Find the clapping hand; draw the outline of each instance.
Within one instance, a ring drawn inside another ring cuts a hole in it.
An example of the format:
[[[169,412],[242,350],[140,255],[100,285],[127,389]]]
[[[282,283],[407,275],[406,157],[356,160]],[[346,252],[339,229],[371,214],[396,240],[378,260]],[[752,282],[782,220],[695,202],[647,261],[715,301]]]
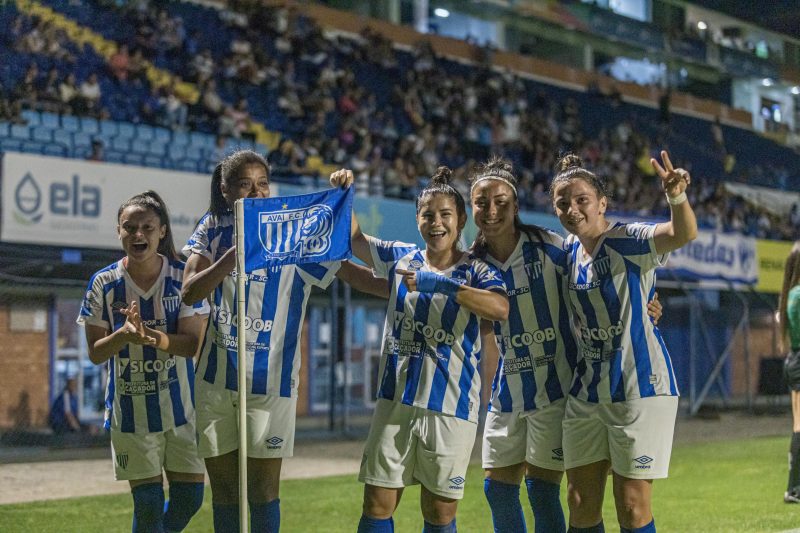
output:
[[[128,342],[135,344],[155,346],[158,343],[156,338],[148,334],[147,328],[143,324],[139,310],[136,302],[132,302],[129,307],[121,309],[120,312],[126,316],[126,322],[121,328]]]

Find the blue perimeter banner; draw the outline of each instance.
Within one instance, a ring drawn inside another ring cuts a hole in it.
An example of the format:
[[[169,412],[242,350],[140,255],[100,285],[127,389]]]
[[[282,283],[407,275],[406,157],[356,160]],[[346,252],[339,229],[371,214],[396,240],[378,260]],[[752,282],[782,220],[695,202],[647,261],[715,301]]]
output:
[[[245,272],[282,265],[312,263],[349,259],[351,255],[350,234],[354,186],[345,190],[338,188],[316,193],[282,197],[247,199],[243,200],[244,216]]]

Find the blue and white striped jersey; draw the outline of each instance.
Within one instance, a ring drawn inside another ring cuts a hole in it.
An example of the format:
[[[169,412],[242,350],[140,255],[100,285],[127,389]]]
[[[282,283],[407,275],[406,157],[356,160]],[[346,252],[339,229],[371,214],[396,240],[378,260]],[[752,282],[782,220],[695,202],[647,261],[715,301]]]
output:
[[[507,412],[532,410],[542,408],[568,394],[576,362],[577,348],[573,333],[565,283],[566,255],[563,249],[563,238],[555,233],[543,230],[542,238],[522,232],[514,251],[504,264],[487,254],[486,261],[498,269],[506,285],[510,308],[508,320],[494,323],[494,329],[500,353],[500,358],[493,383],[489,410]]]
[[[149,433],[166,431],[185,424],[194,418],[194,367],[192,358],[174,356],[150,346],[129,344],[108,361],[108,378],[105,403],[105,428],[126,433]],[[143,291],[132,280],[121,260],[99,271],[92,276],[77,320],[79,324],[103,327],[112,333],[125,325],[126,317],[119,311],[135,301],[139,306],[143,323],[150,328],[169,333],[177,333],[179,319],[197,314],[209,314],[208,305],[203,301],[191,306],[184,305],[180,297],[184,271],[183,262],[164,259],[160,276],[149,290]]]
[[[677,384],[670,357],[661,335],[647,314],[647,302],[652,299],[655,289],[655,269],[666,261],[667,254],[657,255],[653,238],[655,225],[640,223],[616,223],[604,233],[591,255],[585,255],[582,245],[573,234],[565,240],[569,270],[569,294],[573,309],[579,344],[578,362],[570,394],[591,403],[607,403],[660,395],[678,396]]]
[[[478,420],[480,377],[477,367],[480,355],[480,317],[456,302],[456,298],[441,294],[409,292],[402,282],[402,276],[395,273],[396,269],[432,271],[425,261],[425,255],[416,245],[368,238],[376,276],[391,280],[392,289],[387,308],[380,369],[378,397],[443,413],[474,422]],[[505,292],[505,285],[495,269],[468,253],[464,253],[460,261],[440,274],[472,287]]]
[[[250,394],[289,397],[296,397],[301,359],[300,340],[307,302],[312,286],[328,287],[340,266],[340,261],[316,264],[292,265],[256,270],[248,274],[246,301],[247,313],[245,318],[248,386]],[[237,359],[236,271],[233,271],[214,291],[211,302],[211,314],[196,373],[197,377],[213,385],[230,390],[238,390]],[[219,218],[207,213],[201,220],[182,252],[188,256],[192,253],[200,254],[214,263],[234,244],[234,215],[230,214]]]

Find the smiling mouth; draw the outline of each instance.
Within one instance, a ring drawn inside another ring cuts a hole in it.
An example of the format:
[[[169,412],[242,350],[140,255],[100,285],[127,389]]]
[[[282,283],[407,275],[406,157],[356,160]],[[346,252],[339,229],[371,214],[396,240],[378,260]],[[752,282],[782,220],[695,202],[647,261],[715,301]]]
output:
[[[494,219],[492,220],[484,220],[483,223],[486,226],[496,226],[501,224],[503,220]]]
[[[429,237],[434,238],[440,238],[444,237],[446,233],[442,231],[440,232],[429,232]]]
[[[147,243],[136,243],[132,245],[133,250],[139,252],[145,251],[148,247]]]

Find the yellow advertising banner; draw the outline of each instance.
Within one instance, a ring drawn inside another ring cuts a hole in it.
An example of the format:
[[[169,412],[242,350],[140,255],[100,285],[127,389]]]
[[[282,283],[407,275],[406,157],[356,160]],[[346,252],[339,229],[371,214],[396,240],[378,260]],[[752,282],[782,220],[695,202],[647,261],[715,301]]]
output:
[[[760,240],[756,240],[756,250],[758,261],[758,283],[755,289],[759,292],[776,293],[780,293],[783,281],[785,262],[791,250],[793,243],[784,241]]]

